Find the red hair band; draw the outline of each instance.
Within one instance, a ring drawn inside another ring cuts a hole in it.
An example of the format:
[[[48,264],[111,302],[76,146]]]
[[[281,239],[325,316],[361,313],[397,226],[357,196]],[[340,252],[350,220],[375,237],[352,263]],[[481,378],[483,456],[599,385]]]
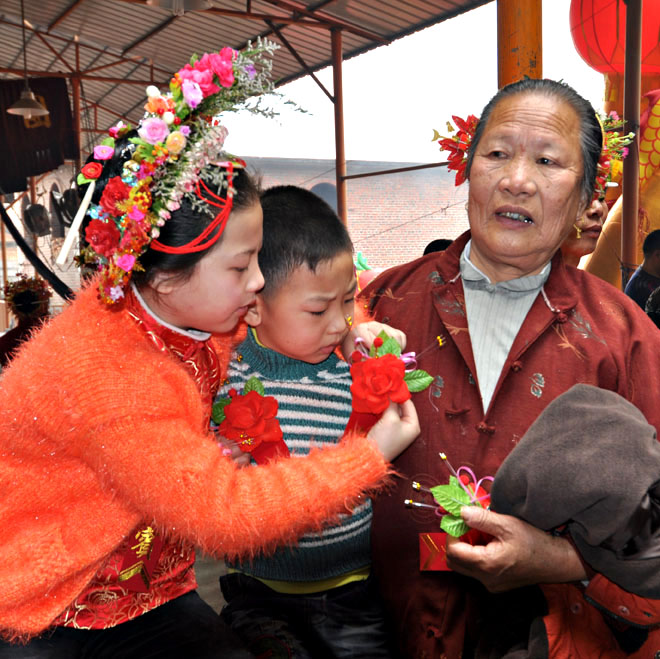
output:
[[[157,251],[172,254],[182,254],[193,253],[205,250],[215,244],[223,232],[232,209],[233,203],[233,162],[226,163],[228,188],[226,198],[222,198],[211,191],[203,181],[197,179],[196,186],[197,196],[208,204],[221,209],[210,224],[195,238],[182,246],[172,246],[166,245],[155,239],[151,243],[151,248]],[[200,184],[204,189],[208,196],[202,196]],[[211,236],[215,228],[219,229],[215,235]]]

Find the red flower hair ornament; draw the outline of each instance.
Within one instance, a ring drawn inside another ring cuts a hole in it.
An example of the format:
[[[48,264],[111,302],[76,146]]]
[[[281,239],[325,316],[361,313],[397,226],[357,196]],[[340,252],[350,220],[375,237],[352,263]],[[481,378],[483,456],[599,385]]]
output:
[[[447,128],[450,133],[456,131],[456,134],[450,137],[443,137],[438,131],[434,129],[433,141],[437,141],[442,151],[448,151],[448,169],[456,171],[455,186],[461,185],[466,180],[465,173],[467,162],[467,153],[473,139],[479,119],[473,115],[469,115],[466,120],[452,114],[452,116],[457,128],[447,121]]]
[[[219,434],[238,445],[241,451],[250,453],[257,463],[261,464],[275,457],[289,455],[289,451],[283,439],[283,434],[276,416],[278,409],[277,400],[271,396],[265,396],[264,386],[258,378],[252,377],[244,384],[243,394],[238,394],[235,389],[229,389],[229,398],[222,398],[212,406],[212,419],[217,425]]]

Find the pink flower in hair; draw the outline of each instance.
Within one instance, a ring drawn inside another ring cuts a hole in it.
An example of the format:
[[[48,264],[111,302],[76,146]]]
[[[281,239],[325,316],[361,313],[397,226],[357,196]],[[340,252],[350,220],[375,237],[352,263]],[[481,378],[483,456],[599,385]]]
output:
[[[201,88],[198,83],[191,80],[184,80],[181,86],[181,88],[186,104],[192,109],[196,108],[203,99],[203,94]]]
[[[153,145],[164,141],[169,134],[169,128],[165,121],[159,118],[149,118],[143,121],[138,131],[139,136],[146,142]]]
[[[213,70],[209,68],[199,67],[200,62],[196,62],[194,69],[189,63],[178,72],[180,77],[184,81],[189,80],[198,84],[205,98],[210,95],[217,93],[221,89],[213,82],[214,74]]]
[[[236,52],[231,48],[225,47],[218,53],[205,53],[198,64],[205,69],[210,69],[214,72],[222,86],[228,88],[232,86],[234,82],[233,61]]]
[[[94,147],[93,155],[96,160],[107,160],[111,158],[114,154],[114,148],[110,146],[106,145],[98,145]]]
[[[116,265],[120,268],[126,272],[130,272],[135,264],[136,259],[134,255],[128,254],[124,254],[116,260]]]

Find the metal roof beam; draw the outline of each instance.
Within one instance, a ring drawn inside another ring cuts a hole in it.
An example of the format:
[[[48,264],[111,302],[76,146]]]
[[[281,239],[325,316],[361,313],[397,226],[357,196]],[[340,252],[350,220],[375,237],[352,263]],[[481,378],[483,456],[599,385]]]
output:
[[[85,2],[85,0],[73,0],[73,2],[65,9],[49,24],[47,28],[47,33],[54,28],[61,22],[70,14],[81,4]]]
[[[326,88],[300,55],[282,33],[278,26],[270,21],[266,21],[270,28],[275,33],[282,43],[303,68],[306,72],[322,90],[330,100],[330,101],[334,103],[334,97]]]
[[[333,27],[339,27],[346,31],[369,40],[378,42],[383,44],[389,43],[389,39],[380,34],[374,32],[361,27],[349,21],[331,15],[325,12],[317,13],[319,8],[333,1],[334,0],[324,0],[316,5],[314,9],[309,9],[304,3],[293,0],[263,0],[268,3],[286,9],[302,16],[316,19]]]

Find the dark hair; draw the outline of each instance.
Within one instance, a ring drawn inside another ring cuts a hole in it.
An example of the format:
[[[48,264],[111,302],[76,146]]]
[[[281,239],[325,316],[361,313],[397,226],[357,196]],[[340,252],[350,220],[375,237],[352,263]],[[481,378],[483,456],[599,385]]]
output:
[[[427,244],[423,252],[423,255],[426,255],[430,253],[444,251],[453,241],[449,239],[434,239]]]
[[[660,229],[651,232],[647,235],[643,243],[642,250],[645,257],[649,256],[655,251],[660,249]]]
[[[184,254],[169,254],[148,248],[138,259],[143,270],[135,269],[132,274],[132,279],[137,286],[148,285],[158,272],[166,272],[172,277],[184,282],[191,276],[197,263],[216,245],[222,241],[222,236],[206,250]],[[219,209],[209,205],[207,211],[201,213],[193,209],[192,204],[184,198],[179,209],[173,212],[160,231],[159,241],[170,246],[180,246],[186,244],[201,234],[204,229],[213,221]],[[121,175],[125,162],[131,159],[136,147],[129,140],[137,135],[137,131],[132,131],[116,140],[114,154],[112,158],[104,162],[101,176],[97,179],[92,201],[98,204],[108,180]],[[232,182],[234,190],[232,212],[247,208],[259,202],[261,190],[258,178],[253,178],[244,168],[235,168]],[[210,192],[226,198],[226,189],[220,190],[212,182],[205,180]],[[79,195],[83,195],[86,186],[80,186]],[[87,162],[94,160],[91,155]]]
[[[508,97],[518,94],[538,93],[549,97],[554,97],[565,102],[572,107],[578,116],[580,124],[580,142],[583,166],[583,171],[581,185],[581,197],[583,204],[587,205],[592,197],[594,189],[598,162],[601,154],[603,136],[601,128],[594,109],[590,102],[577,93],[574,89],[565,83],[547,79],[536,79],[526,78],[502,88],[493,96],[484,109],[482,113],[469,149],[466,168],[466,177],[469,179],[474,156],[491,114],[500,101]]]
[[[319,197],[310,191],[296,186],[276,186],[266,190],[261,197],[263,212],[263,245],[258,256],[259,266],[266,281],[262,294],[271,294],[278,289],[295,268],[305,264],[314,272],[319,263],[332,259],[340,253],[353,251],[353,245],[347,230],[331,207]]]
[[[149,284],[153,279],[157,272],[166,272],[181,282],[186,281],[192,274],[197,263],[211,250],[222,241],[222,236],[206,250],[182,254],[169,254],[148,248],[138,259],[144,270],[133,272],[133,280],[138,287]],[[173,212],[160,231],[159,242],[171,246],[180,246],[186,244],[201,234],[214,219],[219,209],[214,206],[208,206],[208,211],[200,212],[194,209],[189,201],[184,198],[179,209]],[[232,181],[234,190],[232,208],[232,212],[239,211],[259,203],[260,188],[259,181],[248,173],[245,169],[235,169]],[[209,180],[204,181],[212,192],[224,198],[227,190],[220,190]]]

